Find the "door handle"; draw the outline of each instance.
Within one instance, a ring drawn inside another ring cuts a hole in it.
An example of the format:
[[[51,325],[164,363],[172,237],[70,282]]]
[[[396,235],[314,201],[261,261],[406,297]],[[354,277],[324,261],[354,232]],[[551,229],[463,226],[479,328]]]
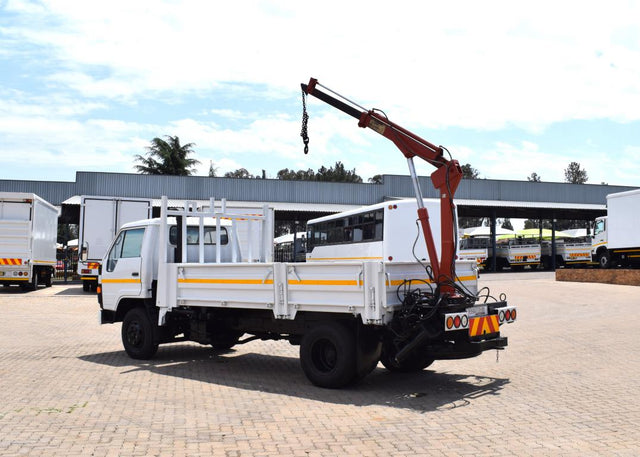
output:
[[[133,271],[132,276],[136,277],[140,275],[139,274],[138,272],[134,272]]]

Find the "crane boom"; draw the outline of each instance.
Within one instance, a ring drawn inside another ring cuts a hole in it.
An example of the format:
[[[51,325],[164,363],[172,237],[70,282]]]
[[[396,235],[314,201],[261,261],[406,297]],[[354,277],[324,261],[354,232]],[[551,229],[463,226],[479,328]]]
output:
[[[366,110],[344,98],[340,99],[319,89],[318,86],[328,89],[320,85],[316,79],[311,78],[308,84],[301,84],[302,92],[313,96],[357,119],[359,127],[370,128],[393,142],[407,159],[418,207],[418,217],[425,240],[434,278],[442,293],[450,296],[455,295],[454,283],[455,275],[455,268],[454,264],[456,248],[455,235],[455,212],[454,195],[462,176],[462,170],[457,160],[444,158],[444,148],[433,144],[392,122],[381,112],[374,110]],[[423,199],[413,160],[417,156],[437,168],[431,175],[432,184],[439,191],[441,224],[441,258],[438,257],[429,221],[428,211],[424,206]]]

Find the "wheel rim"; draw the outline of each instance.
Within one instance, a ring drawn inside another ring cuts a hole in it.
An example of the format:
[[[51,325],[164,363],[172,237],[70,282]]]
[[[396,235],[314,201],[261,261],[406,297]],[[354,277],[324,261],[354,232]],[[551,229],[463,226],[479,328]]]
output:
[[[144,334],[141,324],[137,320],[129,323],[127,327],[126,335],[127,341],[130,345],[136,347],[140,346],[143,340]]]
[[[334,369],[337,363],[338,353],[336,346],[330,341],[326,339],[322,339],[315,342],[312,349],[312,360],[315,367],[322,372],[328,372]]]

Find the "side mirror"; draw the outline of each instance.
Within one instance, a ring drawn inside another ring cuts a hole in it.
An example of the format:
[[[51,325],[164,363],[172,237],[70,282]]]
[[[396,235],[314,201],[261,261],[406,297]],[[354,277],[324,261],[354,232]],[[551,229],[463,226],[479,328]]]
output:
[[[86,262],[88,259],[88,243],[85,242],[81,247],[81,250],[80,257],[83,262]]]

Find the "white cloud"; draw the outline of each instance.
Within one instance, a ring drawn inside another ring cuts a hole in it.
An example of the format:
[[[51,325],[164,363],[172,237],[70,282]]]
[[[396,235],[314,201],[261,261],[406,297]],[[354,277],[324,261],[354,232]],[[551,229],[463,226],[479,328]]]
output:
[[[613,2],[604,8],[597,4],[542,2],[526,7],[508,2],[446,4],[431,2],[405,2],[392,8],[381,2],[348,2],[325,2],[321,8],[314,4],[256,2],[110,2],[109,8],[97,8],[89,2],[46,1],[46,18],[56,26],[41,30],[7,27],[8,32],[28,42],[52,49],[65,69],[52,76],[57,82],[64,82],[87,96],[121,97],[156,91],[209,90],[227,82],[264,84],[283,95],[292,93],[299,82],[312,75],[367,102],[383,103],[419,125],[498,128],[510,123],[536,129],[555,121],[572,118],[613,117],[622,120],[637,119],[640,94],[635,83],[640,72],[639,27],[634,21],[640,14],[636,5]],[[106,69],[99,77],[86,70],[87,65]],[[26,9],[24,5],[7,4],[7,9]],[[35,5],[29,13],[38,15]]]
[[[402,155],[387,140],[356,128],[356,122],[309,97],[311,154],[303,156],[298,113],[299,85],[311,76],[367,107],[382,107],[393,121],[417,132],[456,127],[493,131],[516,126],[536,136],[553,123],[574,119],[608,119],[619,122],[640,121],[640,24],[640,6],[634,3],[556,2],[544,1],[529,5],[506,1],[460,2],[405,1],[392,5],[378,0],[348,2],[326,1],[321,5],[287,1],[208,2],[195,0],[178,2],[114,0],[101,9],[91,2],[46,0],[29,2],[7,1],[1,8],[11,17],[0,21],[0,65],[17,63],[13,81],[0,76],[0,141],[17,155],[32,154],[36,163],[131,171],[132,159],[155,135],[170,134],[196,144],[201,174],[206,174],[211,159],[222,173],[243,167],[254,173],[265,167],[271,174],[282,168],[314,168],[340,161],[366,178],[377,173],[408,173]],[[454,157],[479,169],[488,178],[524,179],[534,171],[548,181],[563,181],[562,170],[573,157],[582,158],[580,150],[560,159],[531,142],[495,139],[481,150],[461,142],[450,147]],[[125,104],[134,106],[142,99],[178,103],[191,94],[212,101],[215,95],[242,100],[238,105],[199,105],[192,115],[165,113],[161,121],[152,116],[120,121],[118,110]],[[583,158],[592,182],[635,182],[638,141],[613,161],[595,150]],[[418,160],[416,164],[419,174],[430,174],[434,169]],[[280,107],[265,115],[262,101],[273,101]],[[30,94],[22,81],[37,85]]]

